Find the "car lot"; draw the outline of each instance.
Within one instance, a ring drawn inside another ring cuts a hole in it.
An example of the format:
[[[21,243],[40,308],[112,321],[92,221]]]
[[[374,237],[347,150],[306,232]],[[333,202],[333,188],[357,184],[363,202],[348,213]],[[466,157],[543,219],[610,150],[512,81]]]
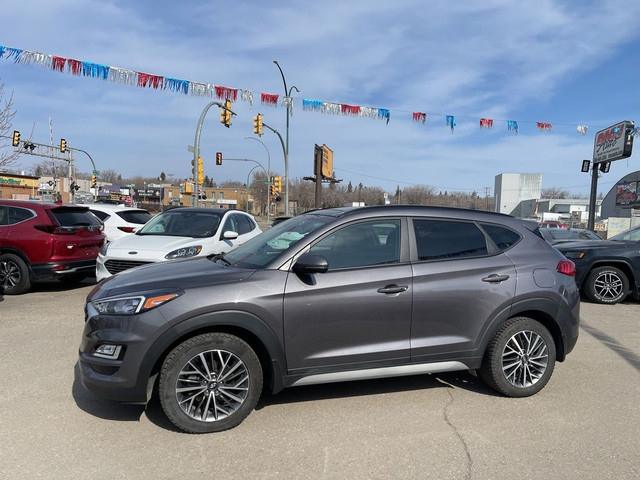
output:
[[[573,353],[555,369],[553,381],[534,397],[510,400],[496,395],[478,379],[465,372],[294,388],[260,399],[257,410],[237,429],[212,435],[189,435],[177,432],[163,415],[158,401],[151,402],[146,411],[140,406],[120,405],[96,399],[78,383],[77,352],[83,327],[83,301],[94,284],[87,279],[80,288],[69,289],[58,282],[39,284],[27,295],[0,297],[0,370],[4,388],[0,392],[0,462],[4,478],[111,478],[221,476],[265,478],[469,478],[478,479],[525,478],[636,478],[640,471],[638,428],[640,396],[640,354],[639,303],[631,301],[611,306],[583,302],[581,336]]]

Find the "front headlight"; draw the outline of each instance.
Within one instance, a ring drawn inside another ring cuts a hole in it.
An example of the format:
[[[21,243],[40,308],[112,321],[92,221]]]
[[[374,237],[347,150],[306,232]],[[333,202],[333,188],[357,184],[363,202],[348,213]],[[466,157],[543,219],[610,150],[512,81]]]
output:
[[[147,311],[164,304],[180,296],[183,292],[173,292],[171,293],[133,296],[129,297],[115,297],[96,300],[91,302],[95,309],[102,314],[131,315]]]
[[[173,251],[167,254],[165,257],[167,259],[186,258],[198,255],[202,250],[202,246],[200,245],[185,247]]]

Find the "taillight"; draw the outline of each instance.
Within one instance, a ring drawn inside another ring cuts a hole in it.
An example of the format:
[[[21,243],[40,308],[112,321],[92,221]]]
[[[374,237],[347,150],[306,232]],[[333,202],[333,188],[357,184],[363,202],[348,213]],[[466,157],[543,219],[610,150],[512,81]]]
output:
[[[120,227],[116,227],[120,230],[127,233],[133,233],[134,231],[134,227],[122,226],[118,226]]]
[[[76,233],[78,229],[74,227],[62,227],[54,225],[38,225],[34,227],[39,230],[49,234],[62,235],[72,235]]]
[[[563,259],[558,262],[557,267],[557,272],[566,275],[573,277],[575,276],[576,269],[575,265],[572,261],[567,259]]]

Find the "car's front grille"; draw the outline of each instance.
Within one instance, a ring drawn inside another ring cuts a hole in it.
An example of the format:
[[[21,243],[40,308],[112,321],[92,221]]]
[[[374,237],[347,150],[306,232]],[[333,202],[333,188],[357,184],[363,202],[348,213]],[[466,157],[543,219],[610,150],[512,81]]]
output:
[[[135,267],[147,264],[152,262],[137,261],[119,260],[108,260],[104,263],[106,268],[110,274],[115,274]]]

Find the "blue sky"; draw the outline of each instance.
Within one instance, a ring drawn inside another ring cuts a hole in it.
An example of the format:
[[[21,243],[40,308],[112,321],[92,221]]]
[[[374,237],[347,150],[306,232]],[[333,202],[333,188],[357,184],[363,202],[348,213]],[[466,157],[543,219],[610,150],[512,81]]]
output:
[[[206,117],[200,145],[207,175],[217,181],[245,181],[253,164],[228,161],[216,167],[215,152],[222,151],[225,158],[251,158],[267,166],[265,147],[244,138],[253,136],[253,115],[263,113],[265,122],[285,134],[286,109],[280,104],[275,108],[260,104],[260,93],[284,94],[284,87],[274,59],[282,66],[289,87],[295,84],[293,114],[290,120],[290,178],[312,175],[314,144],[325,144],[333,149],[335,176],[355,185],[378,186],[393,194],[397,186],[430,185],[440,190],[493,192],[494,178],[499,173],[542,173],[543,187],[560,187],[575,193],[589,193],[590,176],[579,171],[583,159],[592,159],[595,133],[622,120],[640,121],[640,102],[634,92],[640,76],[637,48],[640,31],[640,2],[554,1],[519,2],[496,0],[469,2],[396,0],[234,2],[71,0],[23,0],[18,3],[2,0],[3,22],[0,45],[141,72],[252,91],[254,105],[238,100],[232,107],[238,114],[228,130],[219,123],[219,110],[213,107]],[[113,169],[125,176],[171,174],[180,179],[189,176],[191,155],[186,148],[193,143],[197,121],[209,98],[131,86],[58,72],[36,65],[19,65],[6,58],[0,59],[0,80],[18,110],[12,126],[26,137],[34,127],[33,141],[49,144],[49,117],[53,120],[54,143],[65,137],[70,145],[90,152],[99,170]],[[303,99],[388,109],[391,121],[303,111]],[[622,176],[640,169],[640,142],[631,157],[613,163],[611,172],[601,177],[598,190],[606,193]],[[283,152],[277,137],[268,131],[261,138],[270,153],[272,171],[284,174]],[[19,168],[27,170],[39,161],[39,157],[22,156]],[[412,121],[412,112],[427,112],[425,125]],[[493,129],[479,129],[479,118],[493,118]],[[78,170],[90,172],[89,160],[77,156]],[[519,134],[507,130],[507,120],[518,121]],[[552,131],[539,131],[535,122],[552,123]],[[457,125],[452,134],[445,116],[454,115]],[[576,132],[577,125],[589,125],[586,136]]]

